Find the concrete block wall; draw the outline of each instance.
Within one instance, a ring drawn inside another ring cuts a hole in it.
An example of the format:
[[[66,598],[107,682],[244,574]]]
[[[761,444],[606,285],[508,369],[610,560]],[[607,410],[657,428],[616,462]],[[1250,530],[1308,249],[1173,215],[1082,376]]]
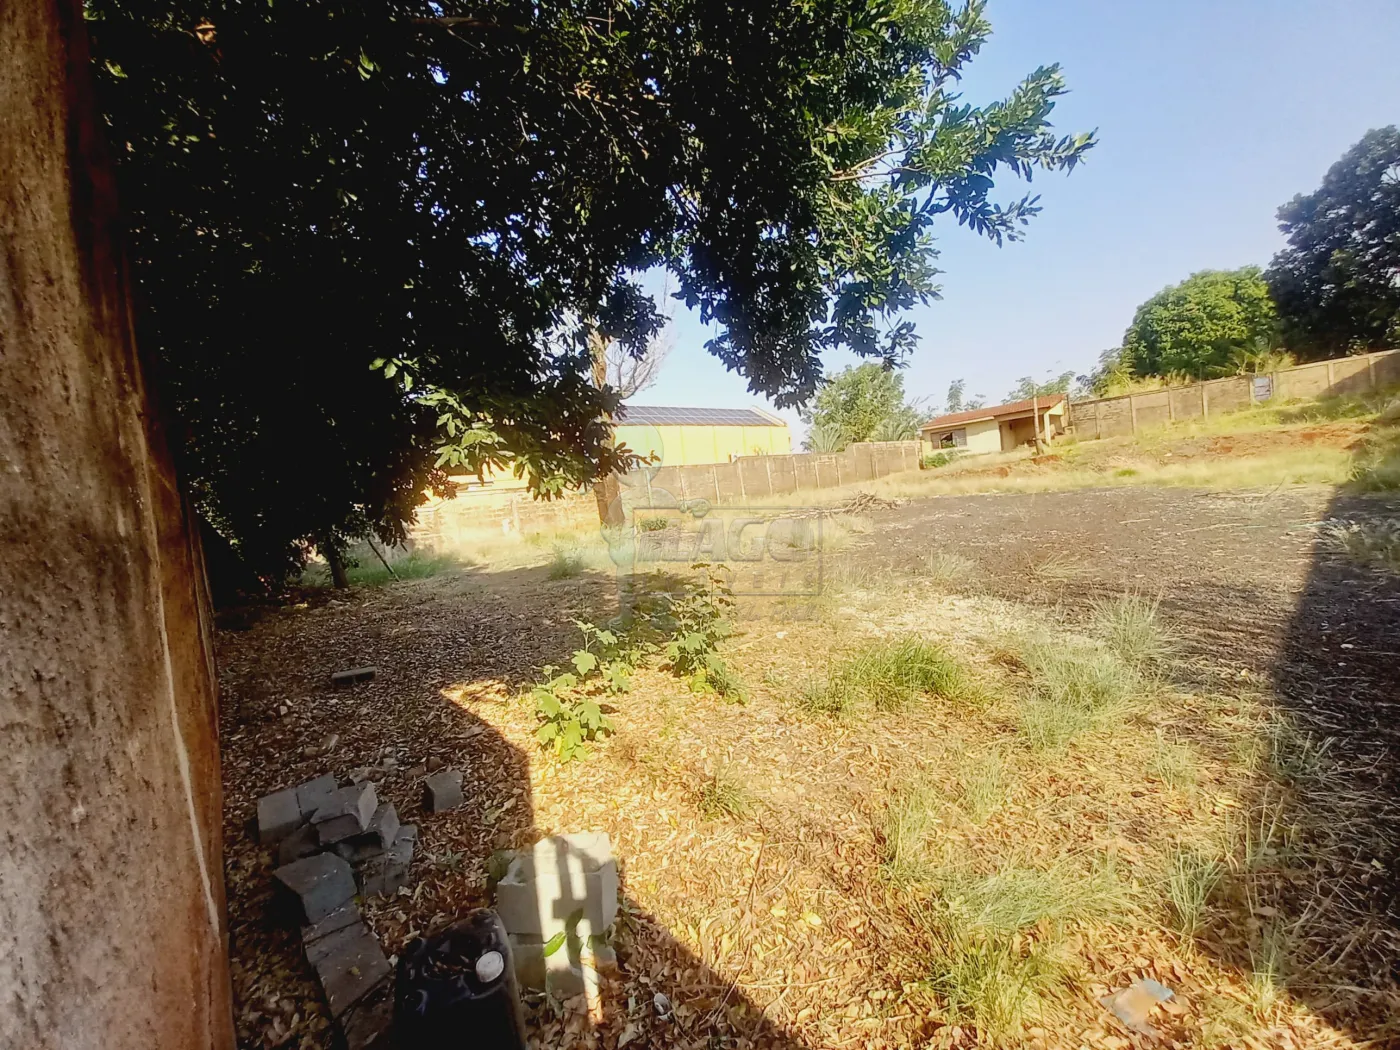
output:
[[[1253,376],[1228,377],[1185,386],[1071,403],[1069,425],[1080,438],[1102,438],[1136,433],[1139,429],[1157,427],[1178,420],[1207,417],[1248,407],[1254,402]],[[1400,383],[1400,349],[1304,364],[1272,373],[1272,402],[1360,393]]]

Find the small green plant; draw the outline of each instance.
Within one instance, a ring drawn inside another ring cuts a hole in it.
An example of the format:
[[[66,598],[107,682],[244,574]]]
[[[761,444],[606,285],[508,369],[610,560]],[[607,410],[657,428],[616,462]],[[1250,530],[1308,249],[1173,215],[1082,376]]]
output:
[[[615,727],[594,698],[579,692],[580,680],[575,674],[567,672],[554,676],[552,667],[545,666],[546,681],[535,685],[531,692],[540,724],[535,737],[542,747],[552,747],[556,756],[563,761],[569,761],[581,755],[586,749],[586,743],[610,734]]]
[[[971,701],[977,695],[961,665],[938,647],[922,639],[910,636],[894,642],[872,643],[851,654],[832,668],[823,686],[808,692],[803,705],[810,710],[837,714],[846,713],[867,702],[882,711],[898,711],[923,696],[935,696],[954,701]]]
[[[1266,1023],[1272,1019],[1277,1010],[1287,985],[1289,974],[1290,939],[1287,928],[1281,922],[1275,921],[1262,928],[1259,945],[1250,950],[1251,961],[1249,982],[1251,1005],[1257,1020]]]
[[[711,819],[729,818],[737,820],[747,816],[752,808],[752,801],[743,783],[726,770],[721,769],[703,781],[696,793],[696,805],[702,815]]]
[[[653,516],[640,519],[638,522],[638,528],[644,532],[657,532],[666,530],[671,525],[671,519],[663,516]]]
[[[1333,738],[1316,739],[1310,732],[1299,731],[1286,716],[1279,714],[1271,718],[1265,728],[1269,769],[1279,780],[1294,784],[1317,778],[1327,769]]]
[[[553,546],[551,558],[548,567],[548,578],[552,580],[568,579],[580,576],[584,569],[584,555],[581,550],[557,544]]]
[[[1193,848],[1179,848],[1172,854],[1167,871],[1167,897],[1171,908],[1174,927],[1184,936],[1191,937],[1198,931],[1206,904],[1224,872],[1224,868],[1220,861]]]
[[[1140,473],[1136,468],[1125,467],[1114,470],[1113,476],[1122,478],[1135,477]]]
[[[1159,599],[1129,592],[1115,599],[1096,602],[1093,607],[1093,620],[1097,631],[1112,651],[1133,668],[1143,671],[1162,666],[1174,650],[1173,643],[1159,621]]]
[[[666,638],[663,650],[669,669],[695,692],[711,692],[738,703],[747,702],[747,694],[742,682],[718,652],[718,646],[734,632],[728,615],[735,603],[730,589],[720,574],[706,566],[696,565],[702,574],[698,582],[689,586],[678,596],[670,596],[668,603],[654,621]]]

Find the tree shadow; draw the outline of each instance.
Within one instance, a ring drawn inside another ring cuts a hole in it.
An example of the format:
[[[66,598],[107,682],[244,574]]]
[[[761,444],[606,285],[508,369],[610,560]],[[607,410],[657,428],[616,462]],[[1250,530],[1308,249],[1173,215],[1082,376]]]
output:
[[[327,772],[375,779],[380,799],[394,803],[404,823],[418,823],[420,839],[409,882],[397,895],[364,900],[365,918],[391,957],[413,938],[440,930],[474,908],[491,905],[487,873],[495,853],[529,846],[547,834],[600,829],[539,826],[529,767],[543,758],[527,734],[502,732],[487,719],[495,705],[511,704],[545,664],[564,665],[579,641],[570,619],[597,617],[616,597],[616,581],[598,572],[565,581],[547,581],[543,569],[474,570],[266,615],[254,628],[220,634],[231,948],[240,1047],[329,1045],[329,1021],[294,928],[279,920],[271,906],[273,858],[247,831],[259,795]],[[533,993],[525,997],[532,1045],[766,1047],[805,1047],[738,989],[733,975],[718,971],[681,942],[627,892],[627,858],[618,856],[621,879],[617,972],[605,972],[591,1012],[586,996],[563,1002]],[[464,771],[464,803],[448,814],[423,813],[421,779],[439,765]],[[338,692],[328,684],[331,671],[362,664],[378,668],[373,681]],[[545,618],[525,615],[531,607],[552,610]]]

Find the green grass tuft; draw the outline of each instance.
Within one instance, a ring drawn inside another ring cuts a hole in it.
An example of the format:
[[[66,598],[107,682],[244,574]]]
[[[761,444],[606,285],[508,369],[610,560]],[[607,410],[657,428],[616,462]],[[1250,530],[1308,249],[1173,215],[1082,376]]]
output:
[[[873,643],[851,654],[830,670],[826,682],[808,691],[802,702],[808,710],[831,714],[847,714],[868,703],[881,711],[897,711],[927,695],[955,701],[975,699],[975,690],[962,666],[938,647],[917,637],[907,637],[897,641]]]
[[[918,575],[940,590],[953,591],[967,587],[977,575],[978,569],[976,563],[967,558],[949,551],[938,550],[930,553],[925,556],[919,570]]]
[[[1028,1026],[1042,1019],[1046,997],[1064,983],[1066,971],[1057,953],[1043,942],[1008,935],[990,936],[980,932],[957,931],[945,934],[932,962],[928,986],[942,1002],[944,1019],[951,1024],[975,1026],[979,1032],[998,1044],[1015,1042]]]
[[[718,819],[726,817],[737,820],[746,816],[752,811],[752,800],[744,784],[726,770],[720,770],[703,781],[696,793],[696,805],[701,814],[710,819]]]
[[[1167,872],[1167,898],[1172,910],[1173,923],[1178,932],[1188,937],[1194,936],[1200,926],[1206,904],[1224,872],[1224,867],[1220,861],[1195,849],[1181,848],[1172,853]]]
[[[1020,705],[1020,731],[1035,750],[1048,750],[1060,747],[1078,735],[1122,716],[1130,706],[1134,693],[1142,685],[1138,672],[1107,647],[1069,643],[1064,640],[1037,639],[1026,645],[1021,654],[1022,662],[1032,675],[1034,694]]]
[[[1096,631],[1112,651],[1131,667],[1143,671],[1162,666],[1174,652],[1173,642],[1159,621],[1159,599],[1129,592],[1115,599],[1096,602],[1093,607],[1093,618]]]

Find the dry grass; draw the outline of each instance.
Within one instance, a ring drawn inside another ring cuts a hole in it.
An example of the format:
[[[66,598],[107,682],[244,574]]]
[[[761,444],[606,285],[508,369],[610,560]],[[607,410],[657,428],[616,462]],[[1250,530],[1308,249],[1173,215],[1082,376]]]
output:
[[[244,1047],[263,1047],[258,1011],[267,996],[292,996],[307,1018],[321,1010],[290,974],[302,972],[294,943],[270,945],[258,922],[268,873],[238,831],[259,793],[393,742],[415,759],[425,747],[468,770],[468,806],[423,822],[424,855],[453,861],[415,866],[413,895],[365,905],[386,950],[484,900],[479,876],[491,851],[561,830],[606,829],[624,865],[623,974],[606,989],[606,1020],[597,1034],[562,1006],[535,1005],[531,1017],[539,1046],[613,1045],[633,1025],[636,1046],[767,1045],[780,1048],[1017,1045],[1075,1048],[1126,1045],[1097,998],[1148,975],[1174,988],[1185,1012],[1153,1019],[1178,1046],[1363,1046],[1399,1037],[1400,1002],[1391,973],[1397,938],[1366,892],[1396,849],[1397,814],[1337,761],[1328,742],[1298,729],[1248,685],[1197,692],[1150,601],[1134,595],[1092,609],[1079,633],[1059,614],[866,569],[851,558],[843,587],[810,620],[754,604],[722,652],[752,688],[746,709],[690,693],[670,675],[644,667],[615,707],[619,733],[584,760],[561,766],[533,746],[534,715],[505,685],[553,657],[551,645],[572,645],[571,615],[604,622],[610,590],[536,581],[493,593],[486,582],[427,581],[411,595],[388,587],[358,607],[309,612],[229,638],[225,665],[245,669],[226,683],[226,723],[231,884]],[[380,693],[324,711],[355,753],[288,766],[327,731],[313,720],[296,740],[273,741],[281,695],[265,693],[269,679],[300,697],[319,648],[356,638],[395,631]],[[800,686],[814,680],[860,717],[809,717]],[[411,785],[388,779],[383,793],[407,806]],[[649,1005],[659,991],[676,1006],[665,1021]],[[468,738],[458,723],[489,730]],[[475,643],[452,650],[459,632]]]
[[[1395,573],[1400,573],[1400,521],[1376,520],[1378,521],[1331,523],[1324,526],[1320,538],[1324,548],[1343,554],[1360,564],[1377,567]]]

